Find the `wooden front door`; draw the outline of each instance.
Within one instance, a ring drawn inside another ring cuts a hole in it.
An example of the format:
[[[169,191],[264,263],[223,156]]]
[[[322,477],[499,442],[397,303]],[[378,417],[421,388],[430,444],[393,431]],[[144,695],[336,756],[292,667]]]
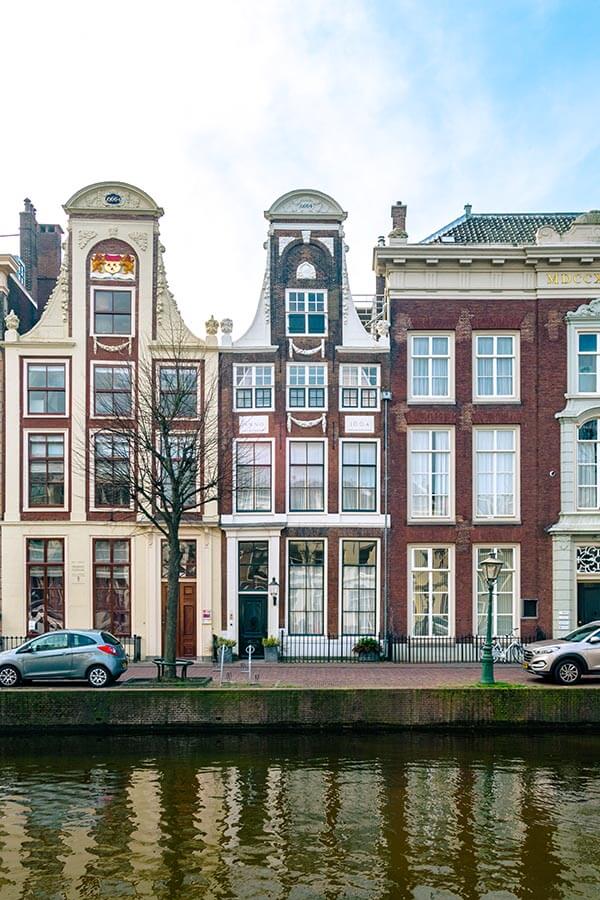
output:
[[[577,586],[578,590],[578,605],[577,624],[582,625],[600,619],[600,582],[579,582]]]
[[[197,625],[196,618],[196,583],[180,582],[179,587],[179,599],[176,656],[185,658],[196,657],[196,629]],[[164,654],[166,618],[167,583],[162,583],[162,641]]]
[[[239,598],[240,631],[239,652],[242,658],[247,658],[247,648],[250,643],[254,648],[253,658],[264,657],[262,638],[267,636],[267,593],[240,593]]]

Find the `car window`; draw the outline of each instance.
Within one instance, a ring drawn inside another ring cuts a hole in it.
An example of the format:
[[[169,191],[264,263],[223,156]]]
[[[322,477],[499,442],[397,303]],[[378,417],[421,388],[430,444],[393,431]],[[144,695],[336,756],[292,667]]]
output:
[[[110,644],[116,646],[120,646],[120,641],[111,634],[107,632],[101,632],[101,636],[105,643]]]
[[[72,634],[71,636],[72,646],[77,647],[92,645],[96,645],[96,641],[91,637],[87,635],[79,634]]]
[[[68,634],[64,633],[52,634],[46,635],[32,642],[31,647],[34,652],[56,650],[68,648]]]
[[[591,635],[597,632],[599,629],[597,624],[594,624],[581,627],[572,632],[565,637],[565,640],[571,642],[581,642],[586,640]]]

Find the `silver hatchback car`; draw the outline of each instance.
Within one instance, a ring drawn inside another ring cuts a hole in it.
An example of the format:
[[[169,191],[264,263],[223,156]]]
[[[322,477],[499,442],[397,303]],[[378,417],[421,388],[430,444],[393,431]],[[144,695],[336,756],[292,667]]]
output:
[[[29,640],[14,650],[8,650],[0,653],[0,687],[14,687],[31,680],[72,679],[87,680],[92,687],[103,687],[117,680],[128,667],[127,655],[121,643],[110,632],[95,630],[76,630],[71,629],[53,631]]]
[[[570,685],[577,683],[583,675],[600,675],[600,621],[593,621],[574,630],[563,638],[540,641],[526,645],[524,653],[524,666],[528,671],[547,679],[552,677],[557,684]]]

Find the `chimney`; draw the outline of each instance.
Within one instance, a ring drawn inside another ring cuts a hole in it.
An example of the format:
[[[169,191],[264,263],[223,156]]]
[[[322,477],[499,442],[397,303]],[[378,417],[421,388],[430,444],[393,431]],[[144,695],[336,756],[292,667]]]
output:
[[[25,288],[35,297],[35,288],[37,284],[37,245],[36,234],[37,230],[36,211],[29,198],[24,199],[24,209],[20,214],[20,249],[19,254],[25,267]]]
[[[472,204],[468,203],[464,205],[464,213],[466,218],[467,218],[471,217],[472,211]]]
[[[406,222],[407,206],[399,200],[396,204],[392,205],[391,209],[392,225],[393,230],[398,229],[402,231],[406,231]]]

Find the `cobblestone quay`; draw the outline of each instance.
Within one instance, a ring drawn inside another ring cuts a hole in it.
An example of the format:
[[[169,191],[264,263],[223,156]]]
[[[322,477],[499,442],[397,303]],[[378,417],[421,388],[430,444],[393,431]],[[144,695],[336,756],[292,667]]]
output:
[[[0,695],[0,734],[29,733],[54,731],[67,732],[106,731],[117,732],[263,730],[354,730],[449,728],[501,729],[575,727],[600,728],[600,691],[581,688],[550,688],[539,690],[520,687],[409,689],[390,689],[204,688],[169,687],[128,689],[122,687],[100,690],[69,688],[1,690]]]

